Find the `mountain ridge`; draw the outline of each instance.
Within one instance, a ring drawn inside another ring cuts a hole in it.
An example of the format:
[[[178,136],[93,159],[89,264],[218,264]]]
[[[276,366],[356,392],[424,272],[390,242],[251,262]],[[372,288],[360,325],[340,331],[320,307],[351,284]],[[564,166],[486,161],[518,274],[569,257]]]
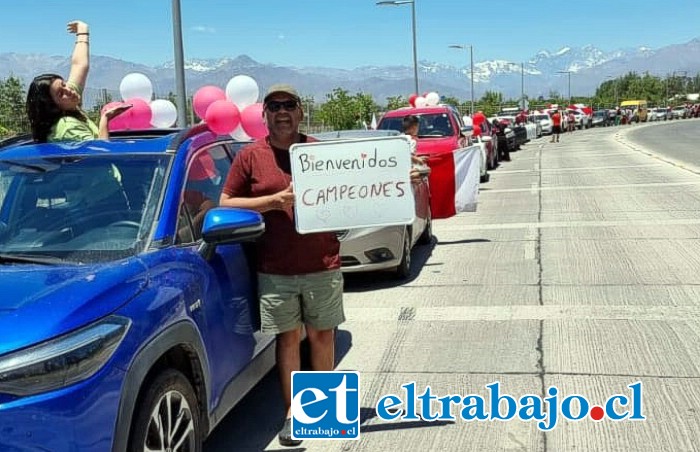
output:
[[[575,96],[592,95],[597,87],[607,78],[620,76],[629,72],[648,73],[659,76],[685,71],[689,76],[700,72],[700,37],[682,44],[674,44],[657,49],[641,46],[633,48],[604,51],[592,45],[580,47],[563,46],[556,50],[543,49],[521,62],[498,60],[477,61],[474,65],[474,78],[475,98],[481,97],[485,91],[501,91],[506,97],[515,98],[520,97],[521,81],[525,83],[525,94],[532,98],[549,95],[552,90],[567,95],[568,81],[566,71],[570,71],[571,94]],[[288,67],[259,62],[244,53],[235,57],[227,56],[216,59],[190,59],[185,62],[188,92],[193,93],[203,85],[215,85],[223,88],[233,76],[243,74],[253,77],[263,90],[272,84],[282,81],[293,84],[304,96],[312,96],[318,102],[334,89],[340,87],[351,93],[360,92],[371,94],[378,102],[383,103],[387,97],[401,95],[407,97],[414,91],[413,66],[401,65],[384,66],[370,65],[348,69],[332,68],[320,66]],[[152,80],[157,97],[164,97],[175,89],[174,64],[171,60],[153,67],[112,57],[92,55],[89,85],[92,90],[105,89],[118,99],[119,82],[128,72],[142,72]],[[471,68],[467,65],[459,67],[424,59],[419,61],[419,82],[422,91],[432,91],[462,99],[469,98]],[[71,58],[38,54],[1,53],[0,58],[0,77],[17,76],[26,84],[35,75],[44,72],[68,74]]]

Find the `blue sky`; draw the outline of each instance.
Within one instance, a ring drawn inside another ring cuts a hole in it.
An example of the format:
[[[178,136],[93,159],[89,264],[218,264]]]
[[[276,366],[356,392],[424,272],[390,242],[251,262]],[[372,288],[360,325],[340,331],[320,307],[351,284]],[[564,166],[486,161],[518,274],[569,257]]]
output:
[[[498,59],[521,61],[543,49],[556,50],[566,45],[575,47],[592,44],[604,50],[642,46],[655,48],[686,42],[699,36],[700,0],[584,0],[580,1],[556,0],[416,0],[418,59],[456,65],[466,65],[467,53],[447,48],[452,44],[473,44],[475,61]],[[215,58],[245,54],[260,62],[288,66],[319,66],[350,68],[366,65],[412,64],[411,6],[376,6],[374,0],[181,0],[185,58]],[[20,0],[3,2],[0,20],[0,52],[37,53],[69,55],[73,41],[65,31],[65,23],[80,18],[91,25],[92,53],[152,65],[160,64],[173,59],[171,0],[62,0]]]

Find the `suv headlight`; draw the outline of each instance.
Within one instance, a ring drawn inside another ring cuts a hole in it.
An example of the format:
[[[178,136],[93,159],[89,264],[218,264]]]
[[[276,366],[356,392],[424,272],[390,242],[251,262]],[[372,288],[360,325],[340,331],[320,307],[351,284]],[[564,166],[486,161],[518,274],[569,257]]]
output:
[[[0,392],[18,396],[26,396],[61,388],[91,377],[108,361],[125,336],[131,324],[130,320],[122,317],[112,316],[89,326],[41,344],[0,357]]]

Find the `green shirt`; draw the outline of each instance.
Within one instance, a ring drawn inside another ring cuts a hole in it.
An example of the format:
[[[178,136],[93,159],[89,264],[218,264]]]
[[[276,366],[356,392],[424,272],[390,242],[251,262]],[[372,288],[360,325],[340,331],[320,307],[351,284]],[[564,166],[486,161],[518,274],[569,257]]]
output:
[[[48,142],[65,141],[81,141],[97,139],[99,135],[99,131],[97,125],[85,115],[86,121],[70,116],[65,116],[59,119],[52,128],[47,140]],[[66,84],[82,96],[83,88],[70,80]]]

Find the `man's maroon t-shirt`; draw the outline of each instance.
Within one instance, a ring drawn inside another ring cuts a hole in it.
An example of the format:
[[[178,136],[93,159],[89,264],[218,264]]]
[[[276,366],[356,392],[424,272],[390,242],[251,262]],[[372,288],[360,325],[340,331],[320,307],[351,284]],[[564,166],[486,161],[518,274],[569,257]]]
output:
[[[266,228],[264,234],[257,241],[257,268],[259,272],[280,275],[298,275],[340,268],[339,241],[334,233],[323,233],[299,234],[295,228],[293,206],[283,210],[271,210],[263,213]],[[242,148],[235,158],[222,190],[229,197],[258,197],[277,193],[287,188],[292,181],[290,155],[288,150],[273,148],[265,138]],[[302,134],[302,142],[307,141],[307,137]]]

